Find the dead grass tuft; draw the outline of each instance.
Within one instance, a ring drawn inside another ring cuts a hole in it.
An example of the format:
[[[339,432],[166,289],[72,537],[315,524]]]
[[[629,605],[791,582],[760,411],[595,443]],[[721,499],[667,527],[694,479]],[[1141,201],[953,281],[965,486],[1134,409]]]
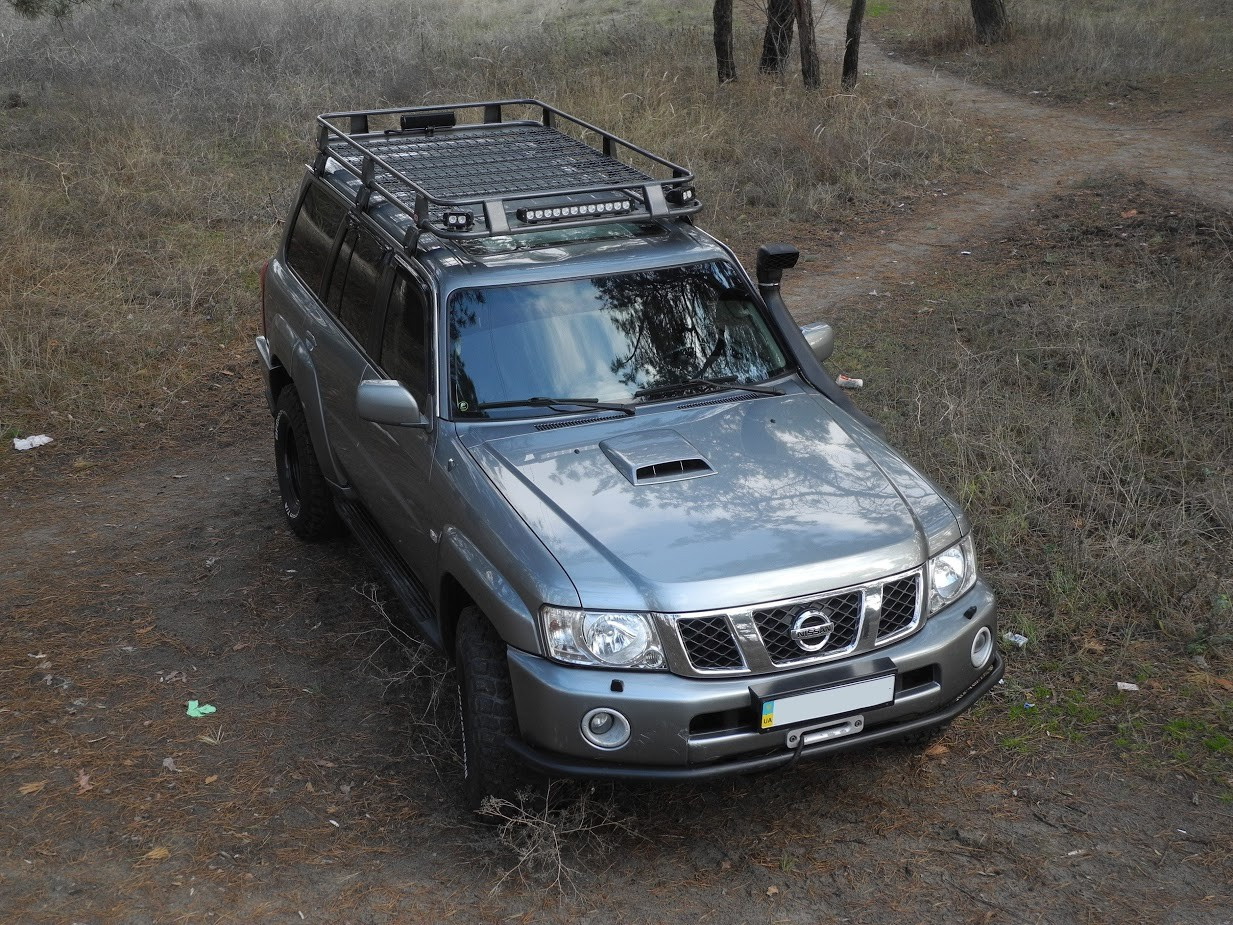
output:
[[[511,878],[516,877],[521,883],[572,896],[578,892],[578,879],[586,875],[587,859],[609,853],[620,838],[636,836],[632,820],[621,813],[613,800],[599,797],[595,787],[557,781],[549,784],[545,794],[522,793],[515,801],[488,798],[480,808],[480,815],[496,825],[497,843],[513,856],[514,862],[495,882],[491,892],[496,892]]]

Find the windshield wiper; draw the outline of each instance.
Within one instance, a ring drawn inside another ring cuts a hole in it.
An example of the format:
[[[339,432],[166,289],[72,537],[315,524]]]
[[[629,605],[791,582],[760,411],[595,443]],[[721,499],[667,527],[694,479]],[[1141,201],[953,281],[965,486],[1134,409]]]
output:
[[[681,382],[647,387],[634,392],[634,398],[656,398],[678,392],[687,392],[721,391],[728,389],[738,389],[763,394],[780,396],[785,393],[781,390],[770,386],[736,383],[734,375],[720,378],[694,378]]]
[[[523,407],[552,407],[556,405],[568,405],[585,406],[590,408],[620,412],[631,416],[635,414],[634,409],[626,404],[599,401],[595,398],[537,397],[531,397],[520,399],[479,403],[473,407],[473,411],[484,411],[492,409]]]

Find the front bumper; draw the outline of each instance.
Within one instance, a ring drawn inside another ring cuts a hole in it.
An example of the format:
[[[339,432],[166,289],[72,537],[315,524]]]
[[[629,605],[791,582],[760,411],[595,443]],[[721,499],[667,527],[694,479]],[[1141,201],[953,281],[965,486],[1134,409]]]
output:
[[[980,669],[971,665],[972,638],[986,626],[996,639],[996,605],[991,591],[980,582],[959,601],[930,618],[918,633],[897,643],[840,662],[776,674],[719,679],[691,679],[651,672],[614,672],[565,666],[516,650],[509,650],[509,664],[522,739],[509,739],[508,745],[526,764],[550,774],[588,778],[663,780],[700,779],[776,768],[798,760],[888,741],[953,719],[971,707],[1001,679],[1005,666],[997,651]],[[752,687],[773,687],[782,694],[870,676],[886,668],[889,660],[897,673],[893,704],[862,711],[863,725],[858,733],[814,744],[788,747],[788,735],[801,727],[785,727],[763,732],[757,728]],[[592,746],[581,736],[581,722],[587,711],[603,707],[618,710],[628,719],[633,733],[624,748],[605,750]]]

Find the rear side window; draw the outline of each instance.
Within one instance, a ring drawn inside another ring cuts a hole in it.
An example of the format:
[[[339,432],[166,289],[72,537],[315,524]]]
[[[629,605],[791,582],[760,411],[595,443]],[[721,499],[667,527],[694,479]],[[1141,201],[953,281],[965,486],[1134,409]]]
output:
[[[322,292],[323,275],[336,233],[346,212],[346,207],[315,184],[307,189],[286,246],[286,258],[289,265],[302,280],[320,296]]]
[[[422,412],[426,409],[429,384],[428,344],[429,340],[429,316],[424,289],[415,278],[400,268],[395,278],[386,315],[380,362],[385,374],[397,380],[414,396]]]
[[[348,230],[340,247],[330,279],[326,305],[366,350],[371,350],[374,340],[373,322],[376,298],[385,249],[374,235],[360,227]]]

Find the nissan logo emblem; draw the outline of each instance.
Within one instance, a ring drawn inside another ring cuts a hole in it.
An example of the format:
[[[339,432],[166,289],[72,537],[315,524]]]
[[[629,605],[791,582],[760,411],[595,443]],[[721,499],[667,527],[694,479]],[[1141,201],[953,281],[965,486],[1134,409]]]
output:
[[[789,632],[790,637],[794,640],[800,649],[807,652],[816,652],[824,648],[830,639],[836,627],[828,615],[820,611],[811,610],[803,613],[795,619]]]

